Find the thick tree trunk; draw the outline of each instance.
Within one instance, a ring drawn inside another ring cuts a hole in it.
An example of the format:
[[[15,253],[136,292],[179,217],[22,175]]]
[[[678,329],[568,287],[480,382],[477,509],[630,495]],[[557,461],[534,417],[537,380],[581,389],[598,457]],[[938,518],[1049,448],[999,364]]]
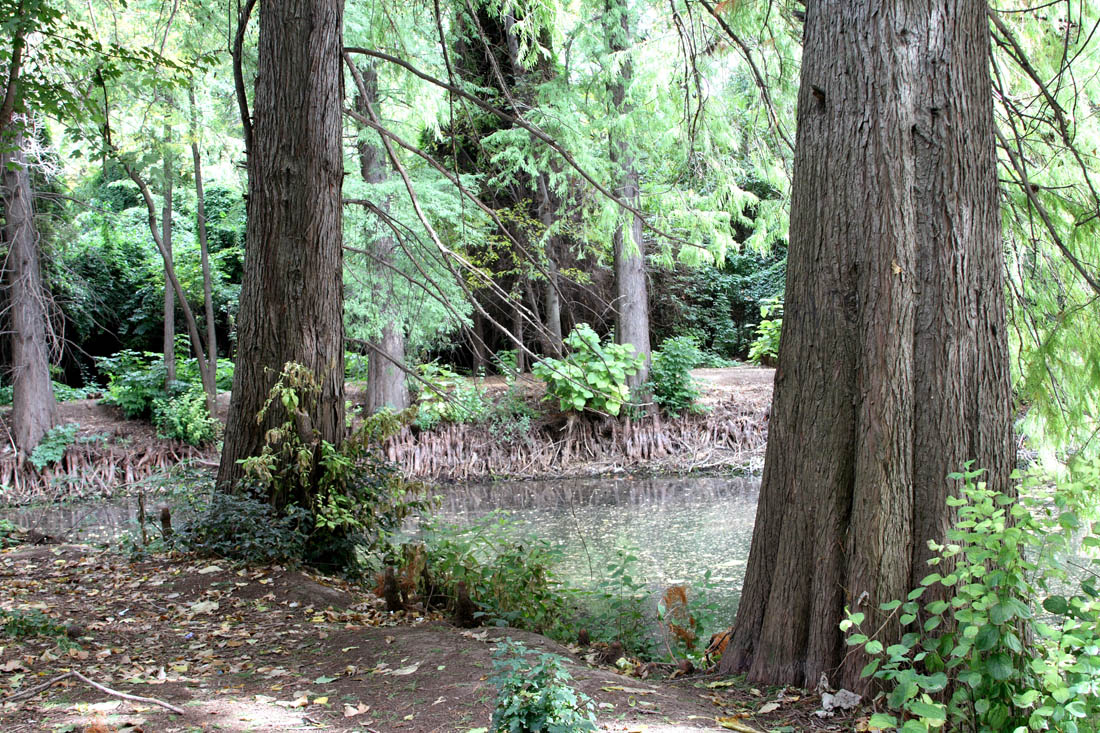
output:
[[[405,376],[405,339],[394,289],[393,261],[397,244],[392,235],[375,236],[372,246],[375,262],[371,264],[375,272],[372,278],[372,297],[384,324],[378,339],[372,340],[368,363],[367,396],[366,407],[369,415],[385,407],[399,412],[409,406],[410,398]],[[385,153],[381,145],[361,140],[358,147],[362,177],[368,183],[375,184],[382,183],[388,176]],[[362,114],[369,117],[368,107],[378,104],[377,73],[371,65],[360,69],[368,97],[364,99],[357,95],[357,104]],[[381,210],[388,212],[391,203],[388,199],[380,203]]]
[[[342,150],[342,0],[273,0],[262,3],[249,181],[246,259],[238,323],[237,365],[218,482],[223,489],[231,489],[242,475],[238,460],[260,453],[267,430],[287,419],[282,408],[270,410],[262,424],[255,419],[285,363],[295,360],[311,369],[321,385],[320,400],[309,417],[320,438],[338,445],[344,436],[344,397],[341,196],[343,171]],[[285,497],[290,501],[302,501],[305,497]]]
[[[650,353],[648,302],[642,219],[631,214],[629,228],[619,225],[614,234],[614,267],[616,286],[616,338],[618,343],[632,345],[636,353],[645,356],[645,363],[638,373],[626,379],[629,386],[634,390],[648,379]],[[627,141],[620,135],[612,134],[610,141],[610,160],[619,172],[619,182],[615,192],[620,199],[637,209],[640,204],[639,178]],[[629,13],[624,0],[608,0],[606,12],[610,50],[621,55],[628,48],[631,32]],[[621,116],[630,110],[626,99],[626,90],[632,80],[632,63],[628,57],[621,60],[619,77],[611,86],[612,105],[615,112]]]
[[[995,159],[986,3],[981,0],[885,2],[881,0],[823,0],[807,5],[784,321],[764,475],[746,578],[733,639],[721,663],[723,673],[747,672],[750,680],[813,687],[824,672],[835,686],[863,689],[858,673],[866,660],[859,651],[846,655],[838,625],[845,607],[867,613],[869,628],[880,627],[879,604],[904,596],[927,573],[925,541],[942,538],[951,518],[944,497],[955,489],[945,476],[970,460],[987,470],[992,487],[1008,491],[1012,457],[1009,378]]]
[[[174,171],[173,173],[170,146],[170,129],[166,123],[165,128],[164,150],[162,160],[163,198],[161,222],[163,243],[166,254],[166,269],[174,267],[172,241],[173,183]],[[175,301],[174,292],[169,278],[166,273],[164,295],[163,354],[166,371],[166,381],[169,385],[176,380],[176,367],[174,346],[175,332]]]
[[[12,369],[13,401],[12,424],[16,448],[24,455],[29,454],[54,422],[55,403],[49,371],[48,326],[45,305],[46,297],[40,272],[37,231],[34,222],[32,189],[23,151],[23,134],[10,128],[2,136],[0,160],[1,196],[4,218],[3,243],[7,250],[4,281],[7,286],[12,349]]]

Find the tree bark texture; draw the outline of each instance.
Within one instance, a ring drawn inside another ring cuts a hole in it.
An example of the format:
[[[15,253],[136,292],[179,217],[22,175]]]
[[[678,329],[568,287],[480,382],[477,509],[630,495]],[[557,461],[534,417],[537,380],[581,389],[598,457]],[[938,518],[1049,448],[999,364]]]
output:
[[[746,578],[732,642],[722,660],[723,673],[746,672],[753,681],[814,687],[825,672],[834,686],[864,689],[862,652],[846,653],[839,627],[844,608],[866,612],[869,630],[883,624],[879,604],[905,596],[928,573],[926,540],[942,539],[952,518],[944,499],[956,489],[946,476],[969,460],[986,470],[991,487],[1008,491],[1013,455],[1009,377],[986,6],[983,0],[818,0],[807,7],[792,202],[785,312],[763,481]],[[896,626],[886,628],[887,637],[902,633]]]
[[[45,293],[39,263],[38,236],[34,221],[33,193],[23,147],[23,133],[14,128],[22,122],[16,121],[0,139],[0,177],[4,220],[3,241],[7,254],[4,270],[4,281],[8,291],[8,307],[11,336],[13,401],[12,422],[15,445],[22,455],[29,455],[55,421],[55,403],[49,371],[48,324]]]
[[[383,408],[400,411],[410,406],[410,398],[405,375],[405,342],[403,326],[395,294],[393,265],[397,242],[384,224],[379,222],[385,234],[373,237],[373,256],[371,284],[371,295],[383,324],[379,338],[372,340],[368,363],[367,394],[366,408],[369,415]],[[386,156],[383,146],[361,139],[358,148],[362,176],[367,183],[376,184],[384,182],[388,176]],[[365,66],[361,71],[368,99],[357,96],[357,103],[362,114],[369,117],[368,105],[378,105],[377,73],[373,66]],[[391,204],[388,199],[379,203],[381,210],[388,212]]]
[[[641,386],[648,378],[650,359],[649,321],[643,226],[641,218],[631,213],[629,227],[619,226],[615,231],[613,241],[616,290],[616,336],[618,344],[632,344],[636,353],[644,356],[645,362],[637,373],[627,378],[628,386],[634,389]],[[613,167],[619,170],[619,181],[614,193],[623,201],[637,209],[640,204],[639,176],[627,140],[613,132],[610,141],[610,159]],[[607,15],[609,43],[612,53],[621,54],[626,52],[631,33],[628,9],[625,0],[608,0]],[[612,106],[615,113],[621,115],[628,113],[626,90],[632,80],[632,64],[628,56],[620,62],[619,77],[611,86]]]
[[[242,475],[238,460],[260,453],[266,431],[287,419],[281,406],[270,410],[262,424],[256,418],[285,363],[292,361],[308,366],[322,387],[319,401],[309,418],[320,439],[339,444],[344,436],[344,388],[341,200],[342,180],[342,0],[272,0],[261,5],[258,59],[249,176],[246,257],[239,312],[237,363],[218,483],[224,489],[231,489]]]

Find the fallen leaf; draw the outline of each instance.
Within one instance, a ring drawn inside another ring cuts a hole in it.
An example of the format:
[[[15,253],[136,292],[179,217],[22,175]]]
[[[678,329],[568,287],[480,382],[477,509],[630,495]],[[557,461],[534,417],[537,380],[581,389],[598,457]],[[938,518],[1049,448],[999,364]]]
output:
[[[759,733],[758,730],[746,725],[736,718],[734,717],[729,717],[725,718],[717,718],[716,722],[723,728],[730,730],[738,731],[742,733]]]
[[[619,685],[611,685],[600,688],[605,691],[620,691],[629,693],[642,695],[651,694],[655,694],[655,691],[648,688],[630,687]]]
[[[318,705],[327,705],[329,699],[326,695],[321,697],[318,697],[313,700],[311,704]]]
[[[191,604],[188,608],[189,615],[207,614],[219,608],[219,603],[215,601],[201,601]]]
[[[775,702],[768,702],[762,706],[758,711],[758,714],[767,714],[772,712],[780,708],[780,704]]]
[[[316,684],[327,684],[332,682],[337,679],[336,677],[322,676],[315,679],[314,682]]]
[[[220,567],[216,565],[210,565],[198,571],[198,574],[203,575],[223,571]]]
[[[411,665],[390,671],[384,673],[394,676],[403,676],[412,674],[416,672],[420,666],[420,662],[417,662]]]
[[[354,717],[365,713],[369,711],[370,707],[360,702],[357,706],[352,706],[348,704],[344,704],[344,718]]]
[[[735,680],[721,680],[706,684],[706,687],[712,689],[729,687],[734,686],[738,682]]]

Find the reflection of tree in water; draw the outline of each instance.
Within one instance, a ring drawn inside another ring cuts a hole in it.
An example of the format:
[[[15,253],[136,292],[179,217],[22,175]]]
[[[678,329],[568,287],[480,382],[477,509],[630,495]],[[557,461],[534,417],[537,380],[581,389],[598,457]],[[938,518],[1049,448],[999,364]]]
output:
[[[479,484],[456,484],[443,490],[442,512],[449,515],[481,515],[496,509],[540,509],[551,510],[585,506],[641,507],[658,508],[666,506],[748,499],[755,503],[759,480],[754,478],[700,477],[652,478],[574,478],[551,480],[513,481]]]

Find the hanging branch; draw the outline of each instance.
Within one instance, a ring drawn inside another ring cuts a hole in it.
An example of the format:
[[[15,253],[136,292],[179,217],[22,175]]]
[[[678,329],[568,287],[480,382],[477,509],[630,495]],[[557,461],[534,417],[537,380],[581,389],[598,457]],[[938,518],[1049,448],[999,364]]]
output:
[[[751,70],[753,77],[760,92],[770,122],[778,135],[793,154],[795,147],[782,128],[779,122],[776,110],[765,80],[754,60],[751,51],[747,45],[719,15],[715,7],[706,0],[698,0],[735,44],[739,47]]]
[[[1038,198],[1035,189],[1029,181],[1024,163],[1008,144],[1000,130],[995,128],[996,137],[1001,147],[1007,154],[1014,170],[1019,177],[1021,186],[1032,206],[1034,206],[1041,220],[1056,246],[1095,292],[1100,296],[1100,283],[1084,266],[1066,245],[1060,236],[1047,210]]]
[[[1092,195],[1094,211],[1093,217],[1100,216],[1100,196],[1093,184],[1087,166],[1074,142],[1070,126],[1063,109],[1046,83],[1042,80],[1019,43],[1005,23],[991,7],[988,15],[1002,37],[998,39],[998,45],[1005,49],[1020,68],[1034,83],[1049,107],[1057,124],[1057,130],[1064,144],[1071,154],[1081,171],[1086,185]]]
[[[639,218],[645,228],[671,241],[688,246],[705,249],[702,245],[689,241],[665,231],[649,222],[641,210],[624,201],[601,184],[578,163],[571,153],[552,137],[537,127],[503,110],[452,84],[439,79],[418,69],[408,62],[386,53],[359,47],[345,47],[345,52],[365,55],[392,63],[422,79],[469,101],[503,121],[523,129],[558,153],[566,163],[599,192],[622,209]]]

